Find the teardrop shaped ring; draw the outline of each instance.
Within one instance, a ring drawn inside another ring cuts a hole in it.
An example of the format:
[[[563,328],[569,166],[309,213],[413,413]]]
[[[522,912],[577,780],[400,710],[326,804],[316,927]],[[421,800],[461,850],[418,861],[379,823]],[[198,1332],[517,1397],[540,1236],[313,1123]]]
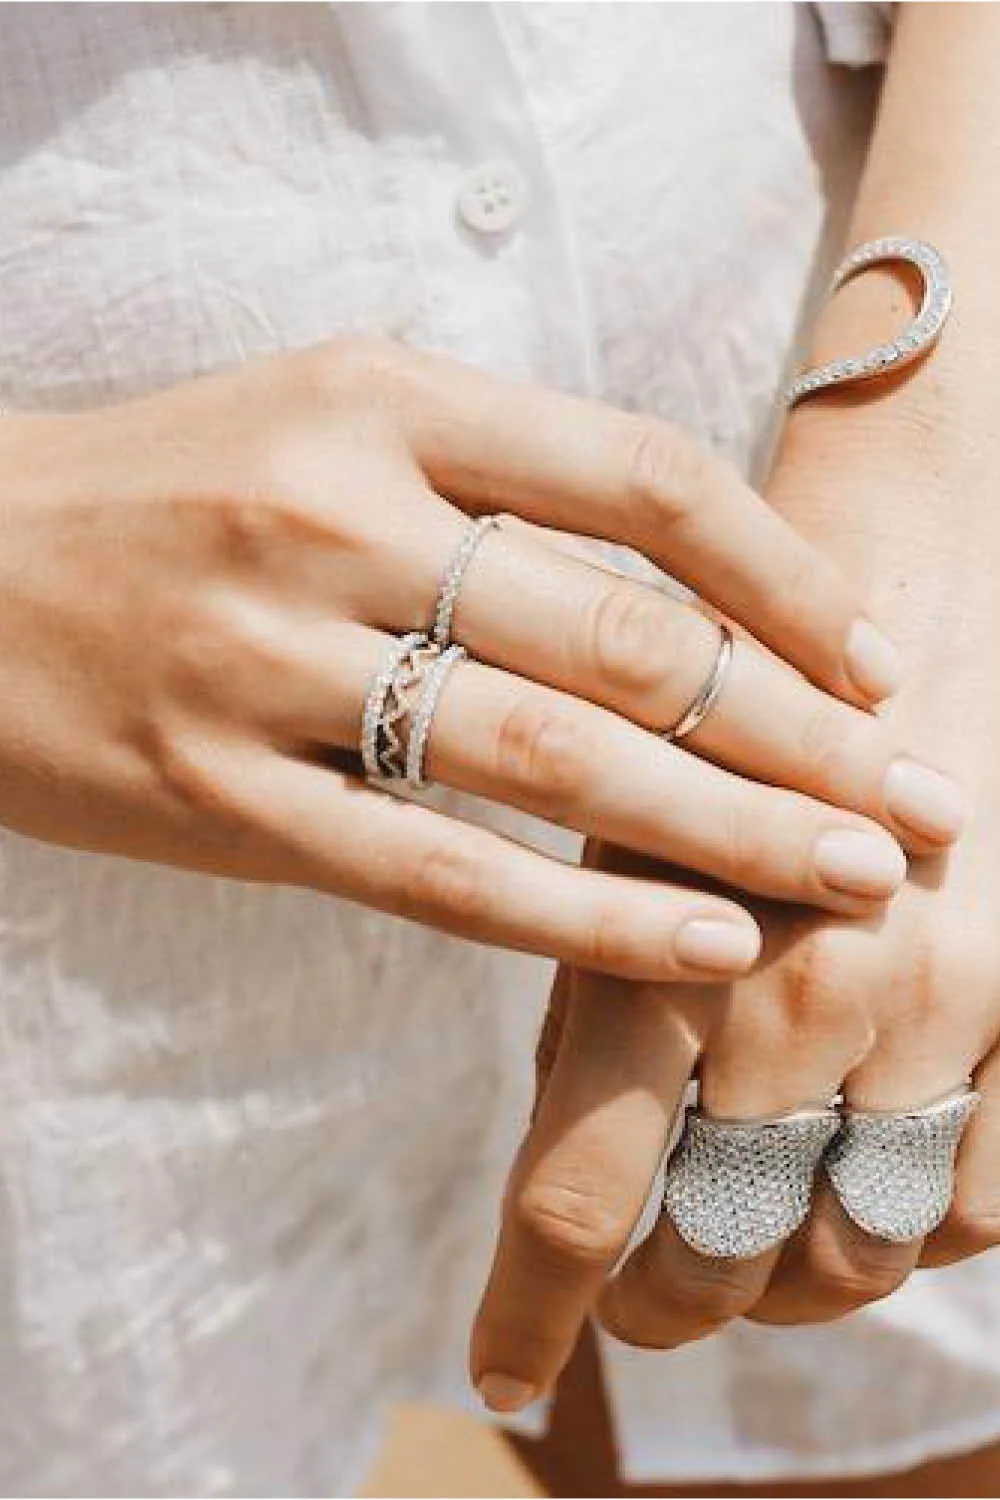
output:
[[[855,384],[907,366],[923,356],[937,341],[951,312],[954,296],[950,271],[941,253],[927,241],[907,236],[891,236],[864,243],[851,252],[835,270],[830,289],[830,296],[861,271],[879,263],[898,262],[911,266],[920,276],[923,290],[920,308],[907,327],[896,337],[857,356],[836,359],[802,372],[792,381],[785,394],[786,405],[791,408],[803,398],[825,389]]]

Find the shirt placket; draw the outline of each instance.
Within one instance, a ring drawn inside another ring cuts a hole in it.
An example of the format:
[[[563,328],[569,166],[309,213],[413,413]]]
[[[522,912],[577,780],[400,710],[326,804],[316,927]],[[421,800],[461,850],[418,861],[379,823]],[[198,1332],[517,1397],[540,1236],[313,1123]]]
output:
[[[363,72],[365,104],[377,128],[388,133],[426,129],[432,112],[436,152],[444,157],[453,176],[447,214],[439,209],[440,233],[459,240],[448,249],[494,265],[497,276],[507,275],[515,263],[531,300],[535,349],[533,374],[559,388],[592,394],[598,386],[590,318],[570,221],[560,191],[556,166],[535,118],[529,91],[504,30],[503,5],[450,3],[413,3],[338,7],[358,72]]]

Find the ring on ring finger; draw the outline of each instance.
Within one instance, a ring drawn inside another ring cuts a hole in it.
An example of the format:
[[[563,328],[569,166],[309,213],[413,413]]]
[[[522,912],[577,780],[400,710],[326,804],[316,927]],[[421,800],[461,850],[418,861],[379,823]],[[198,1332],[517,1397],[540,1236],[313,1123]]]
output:
[[[687,1112],[681,1138],[666,1168],[663,1209],[686,1244],[700,1254],[711,1258],[746,1259],[760,1255],[787,1239],[808,1216],[815,1176],[824,1153],[839,1128],[839,1116],[832,1107],[805,1109],[767,1119],[729,1120],[713,1118],[694,1108]]]

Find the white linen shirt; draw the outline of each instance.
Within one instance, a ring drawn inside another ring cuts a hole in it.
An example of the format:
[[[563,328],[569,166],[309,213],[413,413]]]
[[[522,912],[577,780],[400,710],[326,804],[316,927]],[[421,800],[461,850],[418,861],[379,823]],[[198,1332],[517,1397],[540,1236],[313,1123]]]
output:
[[[804,5],[402,4],[353,5],[5,5],[0,23],[0,397],[12,406],[65,409],[103,402],[342,330],[375,329],[502,371],[669,415],[745,466],[760,452],[803,302],[837,232],[868,129],[873,79],[828,67],[815,14]],[[350,1492],[365,1470],[387,1402],[410,1396],[462,1399],[466,1328],[488,1260],[499,1189],[530,1091],[530,1047],[550,975],[545,963],[473,948],[306,892],[265,889],[55,849],[6,833],[0,840],[0,1487],[5,1493],[318,1495]],[[925,1273],[888,1301],[838,1327],[790,1331],[742,1326],[669,1357],[604,1349],[627,1473],[634,1479],[822,1473],[901,1464],[1000,1433],[997,1262],[987,1259],[940,1275]],[[832,56],[871,62],[885,39],[877,7],[824,7]],[[493,822],[524,833],[526,820],[496,811]]]

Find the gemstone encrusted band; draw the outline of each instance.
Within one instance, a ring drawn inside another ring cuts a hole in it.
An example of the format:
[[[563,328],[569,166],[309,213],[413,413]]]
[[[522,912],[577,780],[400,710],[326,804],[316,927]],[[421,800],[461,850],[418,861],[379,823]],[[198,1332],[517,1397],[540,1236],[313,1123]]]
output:
[[[944,1218],[951,1204],[955,1157],[964,1128],[977,1105],[980,1095],[967,1088],[920,1110],[889,1112],[845,1110],[842,1130],[825,1157],[825,1170],[846,1214],[868,1234],[893,1243],[906,1243],[929,1234]]]
[[[453,617],[459,592],[466,572],[481,542],[490,531],[499,527],[502,515],[489,515],[478,518],[469,524],[443,575],[436,600],[434,625],[431,632],[434,643],[444,650],[450,643]]]
[[[900,335],[859,356],[835,359],[817,367],[805,370],[794,379],[785,394],[786,405],[790,408],[803,398],[819,391],[854,384],[909,365],[926,353],[940,336],[953,305],[953,290],[949,270],[941,254],[928,241],[896,235],[871,241],[856,248],[839,265],[832,279],[830,295],[858,273],[875,264],[897,261],[908,264],[919,273],[924,288],[919,312]]]
[[[424,780],[423,769],[427,743],[438,699],[446,679],[455,665],[467,655],[465,648],[459,645],[451,645],[433,663],[427,675],[417,709],[412,721],[407,749],[406,768],[406,782],[413,790],[423,790],[430,784]]]
[[[802,1110],[782,1117],[743,1121],[714,1119],[693,1108],[687,1112],[682,1136],[666,1167],[663,1208],[685,1243],[703,1256],[735,1259],[752,1258],[777,1245],[794,1232],[809,1214],[815,1176],[824,1152],[838,1130],[839,1118],[832,1108]]]

